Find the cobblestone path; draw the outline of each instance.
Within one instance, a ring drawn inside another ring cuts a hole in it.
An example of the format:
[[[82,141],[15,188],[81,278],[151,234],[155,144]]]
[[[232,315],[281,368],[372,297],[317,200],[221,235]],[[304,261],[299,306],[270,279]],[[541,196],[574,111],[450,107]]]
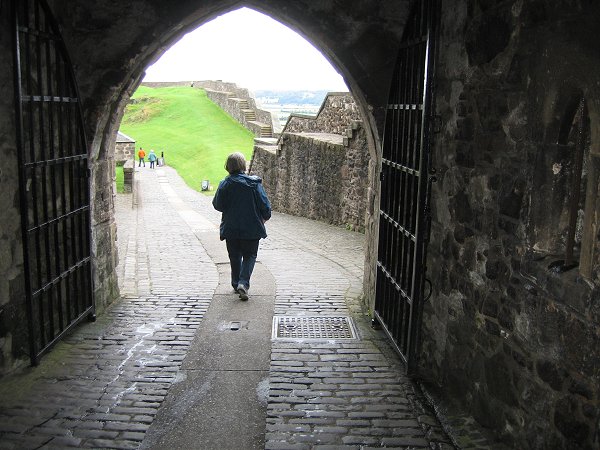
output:
[[[221,215],[212,209],[209,198],[188,188],[172,169],[167,167],[152,171],[147,169],[136,172],[139,196],[136,208],[131,208],[132,196],[117,197],[120,289],[123,297],[108,308],[95,322],[82,325],[43,359],[41,365],[15,377],[0,380],[0,448],[139,448],[172,384],[176,381],[189,346],[215,292],[219,280],[217,268],[201,243],[202,239],[214,239]],[[268,223],[269,237],[260,244],[259,259],[276,280],[275,315],[352,315],[357,323],[360,339],[349,343],[272,341],[265,448],[453,448],[433,415],[424,407],[411,382],[403,375],[402,365],[381,334],[370,329],[368,319],[361,315],[358,300],[361,291],[363,267],[363,236],[309,220],[277,214]]]
[[[39,367],[27,370],[25,375],[0,383],[0,448],[63,448],[67,447],[118,448],[138,448],[176,376],[204,313],[208,307],[218,280],[216,267],[198,242],[189,226],[158,188],[156,173],[146,172],[140,178],[139,190],[157,195],[141,195],[139,207],[131,209],[132,196],[118,196],[117,201],[121,289],[123,298],[98,317],[97,321],[80,327],[43,359]]]

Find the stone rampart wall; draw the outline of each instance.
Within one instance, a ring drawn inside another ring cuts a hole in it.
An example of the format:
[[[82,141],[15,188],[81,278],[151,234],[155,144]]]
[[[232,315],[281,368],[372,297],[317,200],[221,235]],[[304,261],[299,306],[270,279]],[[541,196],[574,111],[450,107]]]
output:
[[[248,89],[239,87],[233,83],[228,83],[220,81],[199,81],[194,83],[194,87],[205,89],[208,97],[228,114],[245,127],[254,133],[256,137],[261,137],[261,126],[249,122],[261,122],[273,128],[273,117],[271,113],[258,108],[254,99]],[[240,100],[245,100],[247,105],[247,109],[253,111],[256,119],[249,121],[242,109],[246,109],[242,108]]]
[[[250,122],[248,124],[247,122],[246,128],[252,132],[255,136],[261,136],[262,132],[262,128],[259,124]]]
[[[600,279],[593,272],[586,282],[582,266],[563,272],[551,269],[550,264],[564,257],[564,240],[559,219],[568,209],[561,193],[570,163],[564,163],[565,154],[572,158],[574,152],[566,146],[556,149],[564,118],[585,93],[592,123],[598,123],[600,90],[596,78],[581,75],[600,72],[600,41],[585,38],[594,26],[564,2],[534,2],[504,1],[485,9],[482,2],[462,0],[443,2],[441,48],[436,87],[438,113],[444,126],[434,142],[433,161],[438,180],[433,186],[433,221],[427,273],[434,289],[431,299],[425,303],[420,374],[439,386],[446,398],[454,398],[483,425],[494,430],[510,448],[554,449],[599,448],[598,421],[600,410]],[[587,206],[580,205],[579,216],[598,217],[598,180],[591,169],[587,174]],[[599,162],[598,132],[591,139],[588,169]],[[558,249],[557,255],[549,245],[541,245],[550,240]],[[594,21],[600,17],[600,8],[595,7]],[[593,263],[598,269],[599,257]]]
[[[116,142],[115,147],[115,151],[114,158],[116,163],[122,163],[129,160],[133,160],[135,157],[135,142]]]
[[[227,112],[227,110],[232,106],[229,104],[230,94],[228,91],[217,91],[206,88],[205,90],[209,99],[218,105],[222,109]]]
[[[366,181],[369,158],[367,149],[365,132],[361,126],[355,126],[351,137],[322,133],[286,133],[282,135],[277,146],[255,146],[251,169],[251,173],[261,176],[266,190],[272,203],[274,210],[347,227],[353,230],[363,232],[365,225],[366,193]]]
[[[237,121],[246,127],[246,124],[242,113],[239,107],[239,102],[232,101],[231,92],[227,91],[216,91],[209,88],[205,88],[206,93],[208,98],[221,108],[225,112],[232,117]]]
[[[274,203],[277,199],[277,188],[280,168],[279,167],[279,159],[277,146],[271,145],[267,145],[255,144],[252,160],[250,164],[249,173],[260,176],[262,178],[263,186],[272,204],[274,208]]]
[[[135,165],[135,160],[131,159],[125,162],[123,166],[124,180],[124,193],[133,193],[134,187]]]
[[[220,80],[205,80],[201,81],[194,81],[194,87],[199,88],[208,89],[216,91],[225,92],[229,92],[235,94],[236,96],[241,95],[247,94],[247,89],[240,88],[234,83],[228,82],[224,82]]]
[[[360,120],[360,115],[352,97],[349,93],[329,93],[325,99],[316,117],[295,115],[290,117],[276,145],[255,145],[251,172],[262,177],[267,192],[275,210],[347,227],[364,233],[370,159],[365,131]]]
[[[320,132],[340,134],[345,133],[348,126],[352,121],[358,121],[362,120],[357,106],[351,94],[346,92],[344,93],[329,93],[324,100],[322,105],[316,117],[296,114],[291,114],[283,130],[291,133],[306,132]]]
[[[273,128],[273,124],[278,120],[270,111],[263,110],[255,107],[256,120],[261,123],[268,124]],[[255,105],[255,102],[253,98],[252,101]]]
[[[164,87],[187,87],[191,86],[195,82],[191,81],[180,81],[178,82],[144,82],[140,85],[145,86],[153,88]]]

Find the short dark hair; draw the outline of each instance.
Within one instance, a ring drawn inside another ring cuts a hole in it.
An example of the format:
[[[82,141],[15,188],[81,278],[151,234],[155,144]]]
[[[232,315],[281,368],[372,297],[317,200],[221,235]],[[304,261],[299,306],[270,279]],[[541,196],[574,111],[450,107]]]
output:
[[[229,174],[240,173],[246,171],[246,160],[243,154],[239,152],[235,152],[228,156],[225,164],[225,168]]]

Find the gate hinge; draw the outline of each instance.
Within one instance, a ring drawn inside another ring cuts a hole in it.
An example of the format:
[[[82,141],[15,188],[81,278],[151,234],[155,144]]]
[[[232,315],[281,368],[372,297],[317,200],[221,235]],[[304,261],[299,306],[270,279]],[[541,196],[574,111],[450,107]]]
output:
[[[433,288],[431,280],[427,278],[425,278],[425,284],[429,285],[429,292],[424,298],[423,302],[427,302],[430,299],[433,292]]]
[[[379,178],[380,181],[383,181],[385,177],[384,174],[384,172],[382,171],[380,171]]]

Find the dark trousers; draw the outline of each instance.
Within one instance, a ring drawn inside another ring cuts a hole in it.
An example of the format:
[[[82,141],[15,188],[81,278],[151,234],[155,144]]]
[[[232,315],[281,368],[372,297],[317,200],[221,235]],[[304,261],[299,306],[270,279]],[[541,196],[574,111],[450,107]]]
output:
[[[259,239],[254,240],[236,239],[226,239],[226,246],[228,251],[231,269],[231,284],[235,290],[239,284],[243,284],[246,288],[250,288],[250,280],[256,260],[259,243]]]

